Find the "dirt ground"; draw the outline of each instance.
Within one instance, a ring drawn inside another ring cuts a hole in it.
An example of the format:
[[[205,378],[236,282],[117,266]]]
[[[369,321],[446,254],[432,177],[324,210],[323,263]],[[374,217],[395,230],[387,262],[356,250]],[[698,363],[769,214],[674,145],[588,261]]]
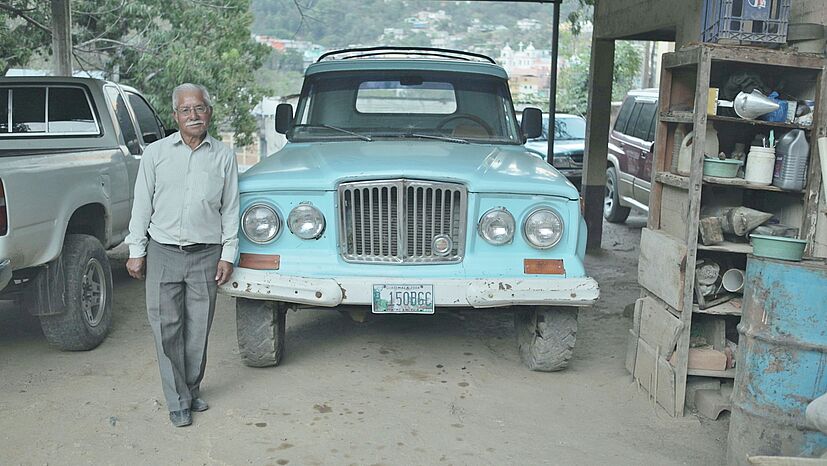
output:
[[[624,369],[625,337],[631,321],[622,310],[637,297],[636,272],[639,237],[646,218],[635,213],[625,226],[606,225],[602,253],[588,256],[587,267],[601,285],[601,302],[593,309],[581,312],[575,356],[566,372],[536,373],[526,370],[519,361],[511,315],[492,311],[438,312],[433,316],[389,316],[358,324],[335,312],[302,312],[288,314],[287,353],[280,368],[255,369],[242,366],[237,355],[233,300],[221,295],[211,336],[207,371],[202,393],[212,409],[195,415],[192,427],[175,429],[169,422],[163,402],[153,344],[145,313],[142,283],[130,279],[124,270],[125,248],[112,251],[115,287],[113,332],[94,352],[62,353],[47,346],[35,320],[5,303],[0,303],[0,464],[149,464],[368,465],[723,464],[729,418],[713,422],[692,415],[676,420],[654,407]]]

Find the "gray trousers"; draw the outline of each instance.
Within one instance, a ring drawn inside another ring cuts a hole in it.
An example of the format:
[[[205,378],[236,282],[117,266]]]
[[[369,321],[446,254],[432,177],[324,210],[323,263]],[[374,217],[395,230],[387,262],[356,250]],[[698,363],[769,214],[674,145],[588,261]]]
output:
[[[148,319],[154,335],[163,391],[168,409],[174,411],[190,408],[191,400],[199,396],[199,391],[205,368],[208,337],[214,314],[217,286],[215,279],[216,271],[222,248],[218,244],[196,252],[185,252],[150,240],[147,248],[146,299]]]

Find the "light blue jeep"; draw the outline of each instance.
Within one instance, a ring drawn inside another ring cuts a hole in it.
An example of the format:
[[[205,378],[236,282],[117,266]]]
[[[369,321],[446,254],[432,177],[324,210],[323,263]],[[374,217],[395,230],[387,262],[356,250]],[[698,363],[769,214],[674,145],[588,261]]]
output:
[[[354,312],[432,314],[448,308],[495,308],[514,312],[520,355],[532,370],[550,371],[563,369],[573,353],[579,307],[592,305],[600,295],[596,281],[587,276],[583,263],[587,232],[580,212],[578,191],[550,165],[525,151],[525,137],[538,137],[542,123],[540,109],[526,109],[519,127],[512,104],[505,71],[486,56],[434,49],[370,48],[331,52],[308,68],[295,117],[288,103],[277,108],[276,127],[289,138],[286,146],[245,173],[240,180],[242,218],[239,264],[222,291],[236,297],[239,350],[244,363],[253,366],[278,365],[284,350],[285,313],[289,309],[328,308]]]

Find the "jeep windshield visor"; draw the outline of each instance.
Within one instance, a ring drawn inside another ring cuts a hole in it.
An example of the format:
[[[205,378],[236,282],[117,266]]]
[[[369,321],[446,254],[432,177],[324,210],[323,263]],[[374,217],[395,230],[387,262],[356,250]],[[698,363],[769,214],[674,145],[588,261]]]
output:
[[[374,139],[383,138],[439,139],[451,142],[490,142],[514,144],[522,144],[505,80],[477,74],[432,72],[413,70],[375,71],[321,73],[308,78],[299,102],[294,126],[288,134],[290,141]]]

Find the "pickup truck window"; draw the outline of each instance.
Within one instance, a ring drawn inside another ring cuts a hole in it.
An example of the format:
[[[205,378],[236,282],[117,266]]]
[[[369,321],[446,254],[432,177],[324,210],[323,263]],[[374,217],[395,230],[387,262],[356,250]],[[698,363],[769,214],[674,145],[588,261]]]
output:
[[[158,122],[156,115],[146,101],[140,96],[130,92],[126,92],[130,103],[137,118],[141,136],[144,143],[148,144],[164,137],[163,132]]]
[[[79,88],[63,88],[49,87],[48,92],[48,133],[98,133],[98,128],[85,92]]]
[[[46,129],[46,120],[45,115],[46,107],[45,103],[46,92],[45,88],[15,88],[10,90],[10,96],[12,103],[11,107],[12,111],[12,124],[10,133],[43,133]]]
[[[64,86],[16,87],[0,87],[0,136],[7,135],[15,136],[89,135],[99,135],[100,130],[85,90],[79,87]]]
[[[120,92],[113,86],[107,86],[105,89],[109,98],[110,104],[115,112],[124,142],[131,154],[139,156],[142,152],[136,131],[131,119],[127,106]]]

